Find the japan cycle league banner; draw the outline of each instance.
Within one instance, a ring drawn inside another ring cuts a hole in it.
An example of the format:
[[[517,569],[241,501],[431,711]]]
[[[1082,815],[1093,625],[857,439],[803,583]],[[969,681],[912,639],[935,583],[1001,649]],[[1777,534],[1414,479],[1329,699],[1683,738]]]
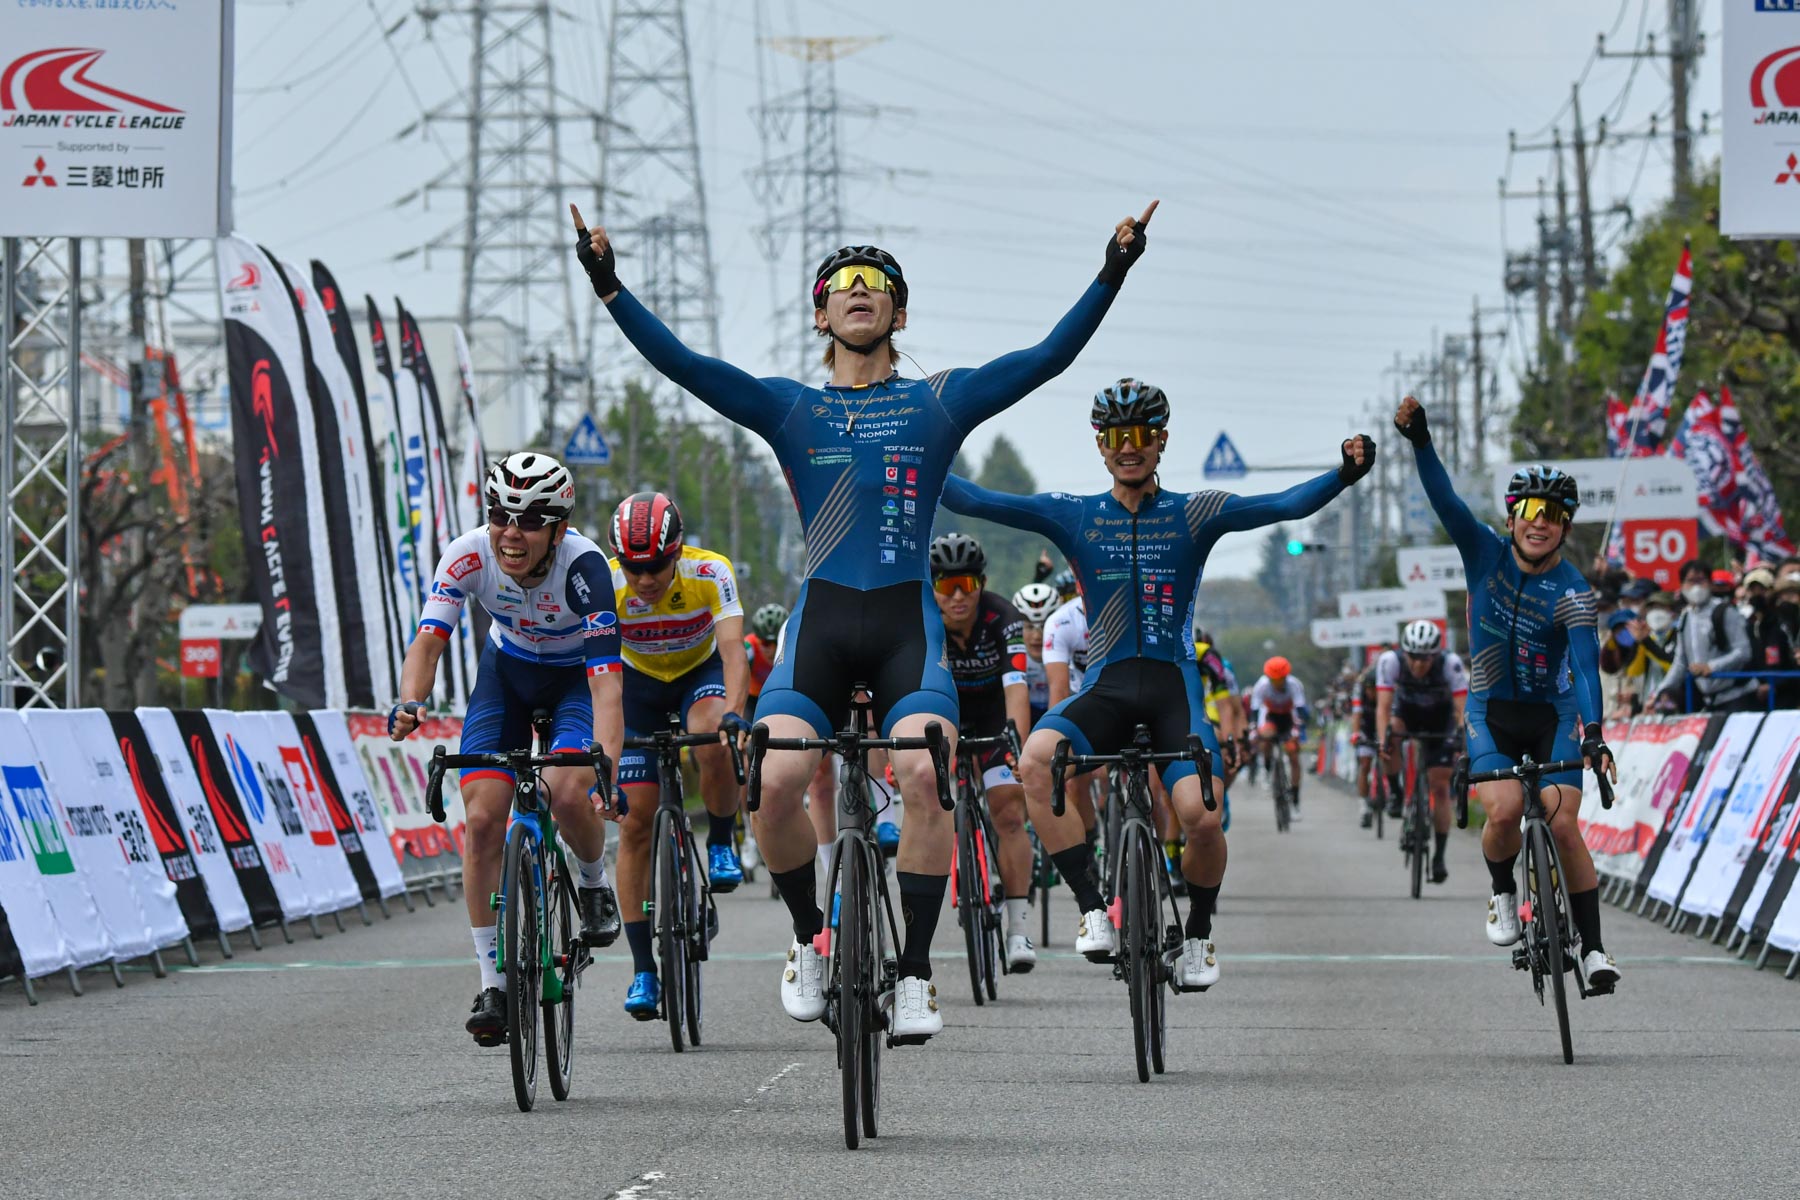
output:
[[[1720,231],[1729,238],[1785,238],[1800,234],[1800,14],[1791,0],[1726,0],[1722,7],[1723,154],[1721,176]]]
[[[0,236],[216,237],[231,231],[230,183],[233,5],[219,2],[116,3],[93,0],[87,3],[8,3],[0,46]]]

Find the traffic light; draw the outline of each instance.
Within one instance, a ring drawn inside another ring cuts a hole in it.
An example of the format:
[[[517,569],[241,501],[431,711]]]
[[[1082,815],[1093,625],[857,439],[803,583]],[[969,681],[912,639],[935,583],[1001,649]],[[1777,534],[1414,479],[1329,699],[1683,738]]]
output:
[[[1307,542],[1297,539],[1289,539],[1286,544],[1286,551],[1288,555],[1297,557],[1307,553],[1320,553],[1329,549],[1328,544]]]

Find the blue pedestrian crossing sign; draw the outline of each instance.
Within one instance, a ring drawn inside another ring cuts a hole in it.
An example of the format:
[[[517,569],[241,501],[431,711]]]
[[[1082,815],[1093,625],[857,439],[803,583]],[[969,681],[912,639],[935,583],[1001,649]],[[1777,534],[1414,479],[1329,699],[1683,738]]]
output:
[[[1244,478],[1247,473],[1247,467],[1241,455],[1226,433],[1221,432],[1205,459],[1203,471],[1204,478],[1211,480]]]
[[[567,464],[574,465],[601,466],[609,465],[611,456],[610,448],[591,414],[584,414],[572,433],[563,451],[562,457]]]

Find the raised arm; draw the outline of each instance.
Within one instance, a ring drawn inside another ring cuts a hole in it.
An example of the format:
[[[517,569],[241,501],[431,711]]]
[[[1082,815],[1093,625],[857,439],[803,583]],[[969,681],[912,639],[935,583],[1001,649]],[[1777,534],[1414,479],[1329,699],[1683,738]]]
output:
[[[1218,492],[1195,493],[1189,497],[1189,519],[1198,539],[1213,538],[1228,532],[1240,532],[1285,521],[1302,519],[1315,513],[1368,472],[1375,462],[1376,445],[1367,435],[1359,435],[1340,444],[1341,466],[1281,492],[1244,497]]]
[[[1436,514],[1462,555],[1470,578],[1476,577],[1475,566],[1495,553],[1497,540],[1492,531],[1476,518],[1456,492],[1447,472],[1432,447],[1424,410],[1412,396],[1403,399],[1394,424],[1413,445],[1416,465],[1421,484]]]
[[[942,496],[942,506],[953,512],[1040,534],[1050,540],[1067,557],[1073,550],[1072,528],[1082,512],[1079,498],[1061,493],[1050,493],[1022,496],[992,491],[953,474],[947,480]]]

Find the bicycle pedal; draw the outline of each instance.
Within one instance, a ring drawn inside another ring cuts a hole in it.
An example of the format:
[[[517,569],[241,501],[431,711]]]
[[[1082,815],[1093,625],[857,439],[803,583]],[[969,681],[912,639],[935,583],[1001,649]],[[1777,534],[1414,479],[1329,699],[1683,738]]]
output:
[[[1512,962],[1515,969],[1521,970],[1525,970],[1529,969],[1530,964],[1528,952],[1524,948],[1514,949],[1512,956]]]

